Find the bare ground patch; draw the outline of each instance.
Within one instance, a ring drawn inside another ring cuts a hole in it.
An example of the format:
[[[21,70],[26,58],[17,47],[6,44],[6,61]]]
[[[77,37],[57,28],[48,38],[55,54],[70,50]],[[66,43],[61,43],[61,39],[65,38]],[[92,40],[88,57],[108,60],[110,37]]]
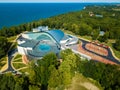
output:
[[[96,83],[92,80],[89,80],[89,79],[80,74],[79,74],[75,75],[75,76],[72,81],[71,85],[66,89],[69,90],[102,90],[101,86],[98,84],[94,84]]]

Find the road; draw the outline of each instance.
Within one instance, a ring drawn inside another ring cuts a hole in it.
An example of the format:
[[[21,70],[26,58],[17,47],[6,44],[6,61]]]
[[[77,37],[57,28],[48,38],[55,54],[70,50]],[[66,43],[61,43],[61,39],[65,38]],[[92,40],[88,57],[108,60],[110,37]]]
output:
[[[11,64],[11,62],[15,54],[18,52],[17,49],[15,49],[8,52],[8,61],[7,59],[8,65],[6,66],[8,66],[6,70],[1,73],[3,73],[11,71],[11,72],[15,71]]]
[[[109,60],[118,64],[120,64],[120,63],[113,55],[110,49],[111,48],[104,48],[108,51],[108,55],[107,56],[103,56],[94,52],[89,50],[85,47],[87,43],[88,45],[89,42],[82,39],[78,39],[82,42],[82,48],[87,51],[94,54]],[[97,60],[96,59],[96,61],[97,61]]]

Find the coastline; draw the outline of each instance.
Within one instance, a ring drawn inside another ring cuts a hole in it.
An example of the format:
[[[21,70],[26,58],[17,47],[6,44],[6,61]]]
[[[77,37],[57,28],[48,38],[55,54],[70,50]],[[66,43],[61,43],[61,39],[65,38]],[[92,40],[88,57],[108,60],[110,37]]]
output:
[[[4,28],[2,27],[7,27],[16,26],[22,24],[28,23],[30,22],[39,20],[44,19],[55,16],[68,13],[73,12],[80,11],[84,9],[84,7],[91,5],[109,5],[120,4],[120,3],[104,3],[100,2],[102,3],[0,3],[0,13],[1,11],[0,20],[1,18],[0,25],[0,29]],[[8,14],[9,12],[9,16]]]
[[[55,16],[62,14],[68,13],[71,12],[79,11],[83,9],[85,5],[80,3],[0,3],[0,11],[2,14],[0,16],[1,22],[0,20],[1,25],[0,23],[0,29],[2,29],[2,27],[9,27],[18,25],[31,22],[34,21],[41,20],[39,19],[44,19]],[[8,14],[9,12],[9,16]]]

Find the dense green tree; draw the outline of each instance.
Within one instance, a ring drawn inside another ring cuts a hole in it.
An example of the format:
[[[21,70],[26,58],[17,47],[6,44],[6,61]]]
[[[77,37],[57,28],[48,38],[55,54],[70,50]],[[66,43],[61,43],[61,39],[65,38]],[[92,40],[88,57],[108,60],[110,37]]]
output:
[[[6,53],[9,47],[9,45],[10,45],[5,37],[0,37],[0,58],[2,58]]]
[[[14,90],[23,90],[22,85],[18,82],[16,82]]]
[[[118,69],[119,69],[119,66],[114,65],[104,64],[99,62],[89,61],[84,61],[80,62],[77,63],[79,63],[78,65],[80,66],[77,66],[81,68],[77,69],[84,75],[87,77],[93,78],[94,79],[98,81],[104,89],[105,90],[114,90],[112,89],[116,90],[120,90],[117,88],[120,88],[119,85],[120,85],[118,76],[120,73]]]
[[[114,48],[119,51],[120,51],[120,39],[117,39],[113,46],[114,46]]]
[[[62,82],[65,86],[71,83],[72,78],[77,70],[77,67],[76,62],[77,58],[75,54],[69,49],[66,50],[61,52],[61,56],[63,61],[62,62],[59,68],[59,71],[63,79],[61,80],[64,82]]]
[[[38,86],[34,85],[29,85],[29,90],[40,90],[40,88]]]
[[[91,26],[90,26],[86,24],[81,24],[78,32],[80,33],[78,34],[82,36],[87,35],[91,35],[92,31],[92,30]]]
[[[31,64],[34,65],[30,67],[31,69],[30,70],[31,76],[30,77],[31,83],[34,83],[42,87],[40,88],[46,90],[48,86],[48,83],[52,70],[56,67],[57,63],[57,58],[55,54],[54,53],[50,53],[45,56],[40,60],[39,59],[37,63],[39,64],[37,65],[33,64],[35,65]]]
[[[99,36],[99,32],[101,31],[98,30],[93,30],[91,33],[91,35],[93,40],[97,40]]]
[[[58,70],[54,67],[51,72],[51,73],[48,83],[49,87],[54,88],[58,87],[58,86],[62,85],[62,80],[63,80],[62,76],[59,71],[60,70]]]
[[[2,75],[0,77],[1,78],[0,83],[1,83],[0,86],[0,90],[14,90],[15,85],[15,81],[13,77],[9,72],[8,74]]]
[[[28,77],[27,77],[23,75],[19,76],[21,77],[16,76],[18,77],[14,77],[15,82],[16,82],[15,86],[15,90],[28,90],[29,82],[29,81]]]

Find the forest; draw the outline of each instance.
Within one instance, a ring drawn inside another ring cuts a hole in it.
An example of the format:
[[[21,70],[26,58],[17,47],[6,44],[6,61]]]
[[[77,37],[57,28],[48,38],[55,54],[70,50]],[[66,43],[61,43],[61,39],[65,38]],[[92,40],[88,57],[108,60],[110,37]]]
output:
[[[116,65],[103,64],[103,63],[91,61],[84,60],[84,61],[80,59],[80,56],[75,54],[69,49],[66,50],[61,52],[62,63],[58,62],[58,59],[54,53],[50,53],[43,57],[43,59],[37,61],[38,65],[35,64],[34,61],[30,62],[28,65],[29,69],[27,74],[25,73],[24,73],[21,75],[13,75],[10,73],[0,75],[0,90],[56,90],[56,86],[59,90],[63,90],[69,86],[69,84],[71,84],[72,79],[75,75],[75,74],[79,73],[83,75],[87,78],[91,78],[95,80],[100,83],[100,84],[104,90],[119,90],[120,88],[120,69],[119,71],[120,66]],[[86,88],[85,90],[87,90]]]
[[[0,85],[0,90],[46,90],[50,88],[54,88],[56,87],[63,88],[60,90],[62,90],[68,86],[71,82],[71,81],[75,74],[75,72],[80,73],[86,77],[92,78],[100,83],[104,90],[119,90],[120,88],[120,66],[118,65],[112,65],[100,63],[101,62],[87,61],[88,60],[82,61],[81,59],[78,55],[74,54],[73,54],[71,50],[61,51],[61,57],[63,61],[62,63],[58,62],[57,59],[56,55],[52,53],[45,56],[42,60],[38,60],[38,66],[37,66],[32,62],[28,65],[29,69],[29,75],[23,74],[19,76],[15,76],[10,73],[4,74],[0,74]],[[43,26],[47,26],[52,29],[60,29],[73,32],[77,35],[84,36],[91,36],[93,40],[97,40],[96,39],[101,42],[108,42],[109,39],[115,40],[115,43],[113,43],[113,47],[120,52],[120,6],[114,5],[110,5],[112,6],[88,6],[84,9],[80,11],[68,13],[44,19],[23,24],[17,26],[7,27],[3,27],[0,31],[0,58],[4,57],[7,53],[11,44],[7,39],[8,38],[19,34],[25,31],[31,31],[32,29],[41,25]],[[98,32],[103,31],[106,33],[104,35],[100,36]]]

